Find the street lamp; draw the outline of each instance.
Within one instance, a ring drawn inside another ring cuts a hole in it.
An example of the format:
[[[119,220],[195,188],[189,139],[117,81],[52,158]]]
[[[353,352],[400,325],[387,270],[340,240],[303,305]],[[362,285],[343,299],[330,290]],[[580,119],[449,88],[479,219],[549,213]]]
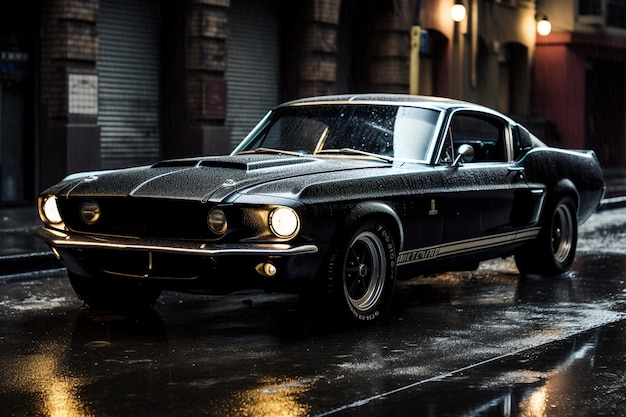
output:
[[[466,9],[462,2],[462,0],[456,0],[455,4],[451,7],[450,11],[450,15],[453,21],[457,22],[457,23],[462,21],[466,16]]]
[[[542,36],[546,36],[550,34],[552,26],[546,15],[538,15],[537,18],[537,30],[538,34]]]

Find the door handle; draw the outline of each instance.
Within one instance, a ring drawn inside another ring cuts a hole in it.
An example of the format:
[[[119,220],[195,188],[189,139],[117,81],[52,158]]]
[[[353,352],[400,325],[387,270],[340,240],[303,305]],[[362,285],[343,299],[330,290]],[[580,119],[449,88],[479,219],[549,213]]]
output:
[[[514,178],[518,178],[520,180],[524,180],[525,175],[525,169],[524,167],[515,165],[516,166],[510,166],[508,167],[508,171],[509,173],[513,173]]]

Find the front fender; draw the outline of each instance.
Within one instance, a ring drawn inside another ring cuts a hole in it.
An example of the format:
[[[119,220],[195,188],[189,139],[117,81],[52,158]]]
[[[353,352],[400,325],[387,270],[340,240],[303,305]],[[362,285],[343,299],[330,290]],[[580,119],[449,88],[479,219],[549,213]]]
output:
[[[342,233],[368,218],[375,218],[383,220],[392,229],[397,240],[398,250],[404,246],[404,232],[401,221],[394,208],[386,203],[377,201],[365,201],[357,204],[348,214],[339,229],[338,233]]]

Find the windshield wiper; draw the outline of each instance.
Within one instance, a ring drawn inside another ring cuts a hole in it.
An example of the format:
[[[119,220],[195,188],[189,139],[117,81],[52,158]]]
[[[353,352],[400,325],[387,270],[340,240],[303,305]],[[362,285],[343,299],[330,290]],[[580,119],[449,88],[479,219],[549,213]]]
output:
[[[260,147],[255,149],[245,150],[237,153],[237,155],[250,154],[258,153],[279,154],[295,156],[302,156],[306,154],[302,152],[283,150],[279,149],[267,148]]]
[[[340,154],[357,155],[370,157],[382,160],[386,162],[393,162],[395,158],[391,157],[382,155],[361,150],[349,148],[343,148],[339,149],[322,149],[314,154]]]

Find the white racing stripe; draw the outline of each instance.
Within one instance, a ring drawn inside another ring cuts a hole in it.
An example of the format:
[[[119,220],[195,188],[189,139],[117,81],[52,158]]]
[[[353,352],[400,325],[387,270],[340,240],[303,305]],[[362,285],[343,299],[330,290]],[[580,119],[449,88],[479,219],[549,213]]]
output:
[[[527,241],[536,238],[540,231],[539,227],[533,228],[482,237],[463,240],[400,252],[398,256],[398,266],[408,265],[414,263],[437,259],[437,258],[446,257],[463,254],[475,251],[482,250],[509,244]]]

